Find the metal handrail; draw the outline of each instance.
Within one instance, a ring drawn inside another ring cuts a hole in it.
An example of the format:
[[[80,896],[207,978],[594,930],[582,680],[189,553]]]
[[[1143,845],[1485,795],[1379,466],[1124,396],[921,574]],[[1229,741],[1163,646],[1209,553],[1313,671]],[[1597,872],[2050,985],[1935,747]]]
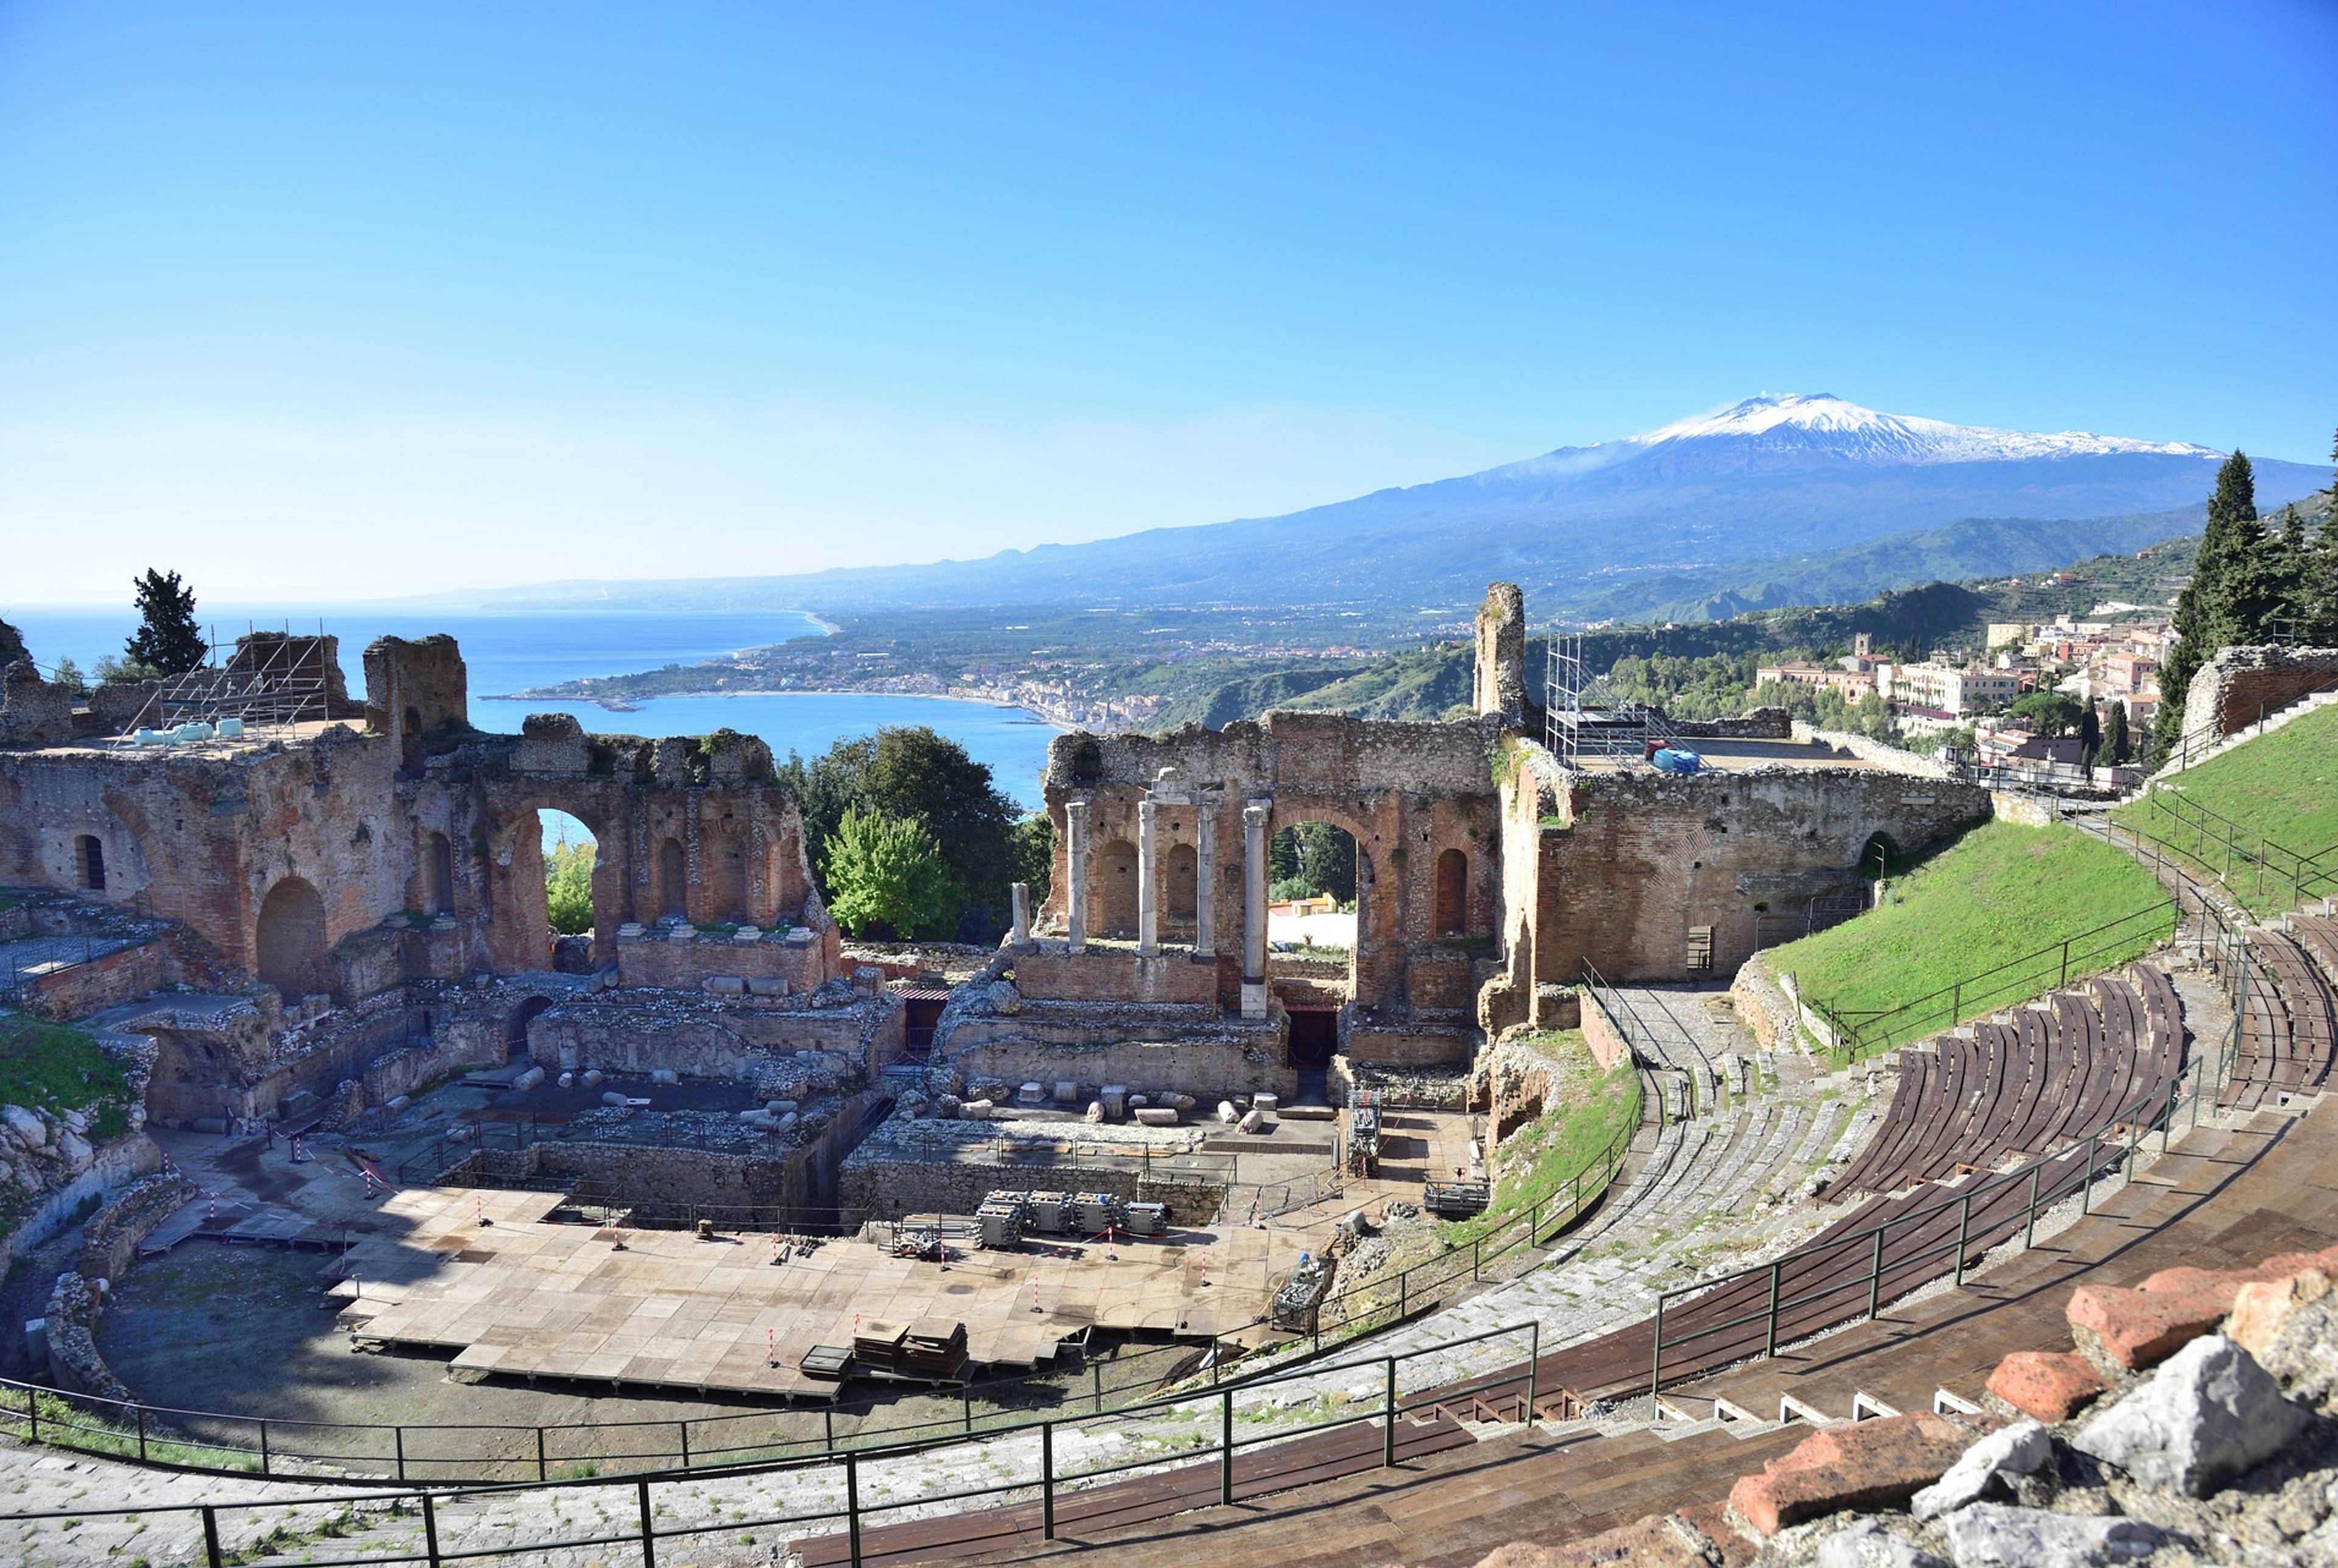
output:
[[[2111,1162],[2102,1161],[2100,1129],[2085,1141],[2085,1160],[2074,1182],[2057,1177],[2049,1186],[2042,1183],[2048,1168],[2068,1161],[2079,1146],[2074,1142],[2003,1172],[1979,1179],[1960,1191],[1845,1235],[1823,1237],[1761,1265],[1659,1294],[1654,1319],[1649,1387],[1652,1401],[1663,1392],[1665,1352],[1757,1321],[1764,1323],[1766,1353],[1775,1354],[1782,1321],[1793,1308],[1862,1288],[1868,1296],[1863,1314],[1852,1314],[1842,1320],[1877,1316],[1887,1300],[1882,1292],[1886,1276],[1901,1275],[1902,1293],[1939,1277],[1934,1272],[1910,1279],[1909,1269],[1954,1250],[1956,1283],[1961,1285],[1973,1238],[1971,1220],[1975,1200],[2027,1181],[2029,1189],[2020,1216],[2025,1248],[2033,1241],[2038,1216],[2074,1193],[2086,1194],[2096,1179],[2135,1155],[2142,1137],[2157,1131],[2165,1152],[2177,1110],[2188,1102],[2197,1125],[2203,1060],[2196,1055],[2179,1073],[2131,1101],[2104,1124],[2114,1135]],[[1666,1338],[1665,1317],[1680,1303],[1702,1299],[1755,1280],[1768,1283],[1768,1301],[1764,1308]],[[1865,1273],[1834,1279],[1802,1297],[1784,1297],[1781,1289],[1784,1270],[1791,1264],[1857,1248],[1871,1252]],[[1960,1214],[1957,1238],[1886,1260],[1886,1233],[1923,1225],[1952,1210]],[[2124,1152],[2117,1147],[2115,1132],[2125,1126],[2127,1135]],[[1983,1233],[2011,1224],[2002,1218],[1985,1226]],[[1700,1367],[1691,1376],[1704,1376],[1713,1369]]]
[[[1404,1352],[1276,1372],[1196,1395],[1165,1396],[1114,1414],[1116,1426],[1132,1415],[1217,1406],[1217,1441],[1173,1456],[1151,1455],[1084,1470],[1061,1470],[1054,1461],[1056,1432],[1082,1419],[1048,1417],[991,1430],[989,1436],[1036,1431],[1042,1439],[1036,1476],[889,1501],[862,1498],[859,1467],[872,1458],[907,1456],[936,1445],[929,1443],[851,1450],[818,1459],[494,1486],[435,1487],[241,1501],[24,1511],[0,1515],[0,1524],[26,1524],[67,1518],[186,1516],[200,1526],[202,1560],[211,1568],[227,1568],[231,1556],[219,1534],[222,1514],[264,1524],[269,1516],[337,1505],[419,1511],[424,1527],[422,1551],[306,1560],[320,1568],[491,1560],[591,1545],[639,1545],[645,1568],[654,1568],[656,1541],[712,1533],[842,1522],[850,1563],[862,1563],[864,1523],[873,1514],[1040,1490],[1043,1539],[1056,1538],[1056,1492],[1066,1485],[1141,1469],[1216,1462],[1221,1502],[1233,1502],[1236,1489],[1234,1460],[1243,1450],[1374,1422],[1382,1427],[1381,1465],[1396,1463],[1399,1418],[1406,1414],[1522,1385],[1525,1408],[1531,1414],[1537,1397],[1540,1324],[1530,1320]],[[452,1503],[614,1485],[632,1486],[638,1504],[633,1527],[612,1533],[449,1551],[438,1544],[437,1511]],[[652,1488],[673,1485],[702,1485],[710,1475],[744,1478],[801,1470],[814,1465],[842,1468],[845,1505],[723,1519],[714,1524],[659,1526]],[[1368,1409],[1282,1427],[1273,1432],[1236,1436],[1233,1417],[1236,1393],[1367,1367],[1381,1370],[1380,1396]],[[1524,1365],[1458,1387],[1439,1387],[1408,1395],[1400,1390],[1399,1367],[1420,1358],[1523,1334],[1529,1344]]]

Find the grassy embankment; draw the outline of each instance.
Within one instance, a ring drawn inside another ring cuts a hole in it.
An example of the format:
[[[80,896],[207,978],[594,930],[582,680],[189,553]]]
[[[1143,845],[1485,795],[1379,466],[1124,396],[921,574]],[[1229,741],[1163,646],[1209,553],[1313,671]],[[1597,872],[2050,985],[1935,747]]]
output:
[[[2031,828],[1995,821],[1973,829],[1890,886],[1888,902],[1842,925],[1766,953],[1771,974],[1793,975],[1804,999],[1857,1024],[1869,1051],[1914,1039],[2035,997],[2066,982],[2126,963],[2165,940],[2174,929],[2174,908],[2150,874],[2121,851],[2067,827]]]
[[[58,1114],[78,1109],[87,1114],[93,1142],[120,1135],[127,1129],[128,1085],[121,1066],[103,1052],[90,1035],[80,1030],[15,1015],[0,1015],[0,1102]]]
[[[1571,1201],[1573,1178],[1594,1164],[1613,1141],[1639,1122],[1641,1087],[1628,1061],[1607,1072],[1599,1068],[1579,1030],[1537,1034],[1533,1041],[1560,1066],[1545,1113],[1519,1130],[1501,1145],[1490,1205],[1484,1213],[1442,1226],[1443,1239],[1459,1246],[1500,1230],[1543,1203],[1546,1222]]]
[[[2145,797],[2112,812],[2114,821],[2160,840],[2205,880],[2222,883],[2231,897],[2262,916],[2338,892],[2338,707],[2325,707],[2175,777]]]

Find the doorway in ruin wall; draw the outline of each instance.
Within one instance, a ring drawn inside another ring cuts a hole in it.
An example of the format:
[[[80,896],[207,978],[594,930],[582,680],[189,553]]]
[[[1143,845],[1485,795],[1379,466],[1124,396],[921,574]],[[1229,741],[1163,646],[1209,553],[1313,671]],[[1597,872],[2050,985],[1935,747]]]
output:
[[[329,995],[333,989],[333,975],[327,951],[325,906],[317,888],[304,878],[295,876],[280,878],[264,896],[257,919],[254,946],[257,974],[261,982],[275,988],[289,1007],[310,995]]]

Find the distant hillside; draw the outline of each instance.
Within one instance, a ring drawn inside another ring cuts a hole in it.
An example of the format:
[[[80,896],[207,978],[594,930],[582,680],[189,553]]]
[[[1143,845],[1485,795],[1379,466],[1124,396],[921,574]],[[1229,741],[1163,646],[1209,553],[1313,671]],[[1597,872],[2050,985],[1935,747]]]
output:
[[[1393,630],[1411,612],[1473,606],[1488,580],[1518,581],[1540,614],[1642,616],[1686,605],[1702,618],[1749,606],[1870,593],[1946,574],[2007,573],[2185,530],[2186,522],[2138,522],[2202,505],[2223,455],[2205,446],[2072,433],[2031,434],[1884,414],[1824,394],[1757,397],[1628,439],[1562,449],[1481,473],[1369,495],[1277,517],[1151,530],[1076,545],[1049,545],[962,562],[840,570],[801,576],[663,583],[550,583],[506,596],[549,604],[587,597],[609,607],[687,609],[752,605],[850,613],[1042,603],[1078,607],[1344,606]],[[2268,509],[2324,485],[2326,469],[2263,458],[2256,465],[2260,501]],[[1796,582],[1814,571],[1829,584],[1822,593]],[[1879,554],[1861,556],[1859,547],[1896,541]]]

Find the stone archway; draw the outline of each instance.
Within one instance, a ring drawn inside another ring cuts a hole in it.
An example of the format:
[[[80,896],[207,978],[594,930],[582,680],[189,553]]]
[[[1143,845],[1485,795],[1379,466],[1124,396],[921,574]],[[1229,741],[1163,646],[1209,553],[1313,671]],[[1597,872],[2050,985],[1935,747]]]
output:
[[[685,855],[678,838],[668,836],[662,840],[657,849],[655,897],[658,915],[663,917],[686,918],[688,911],[688,893]]]
[[[1469,927],[1468,856],[1459,848],[1447,848],[1436,858],[1433,876],[1431,935],[1439,937],[1466,936]]]
[[[301,996],[331,992],[333,976],[327,954],[326,913],[321,896],[307,879],[292,875],[278,881],[263,898],[257,920],[254,946],[257,974],[261,982],[276,988],[288,1004],[297,1003]]]

